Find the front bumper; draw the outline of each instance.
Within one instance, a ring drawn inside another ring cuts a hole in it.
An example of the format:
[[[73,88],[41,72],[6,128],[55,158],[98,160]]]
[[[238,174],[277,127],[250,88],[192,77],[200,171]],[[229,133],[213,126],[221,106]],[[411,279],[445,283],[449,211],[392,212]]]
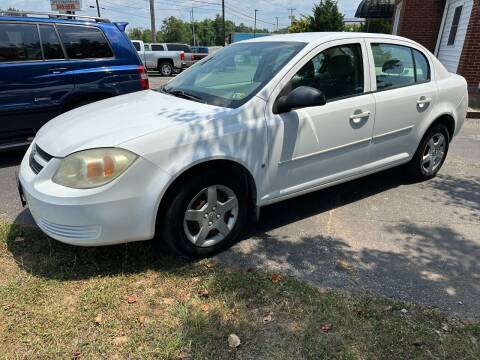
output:
[[[38,226],[49,236],[64,243],[81,246],[100,246],[152,239],[154,235],[157,209],[162,194],[171,177],[147,160],[140,158],[123,174],[113,182],[99,188],[85,190],[73,189],[56,184],[50,181],[62,160],[54,158],[37,175],[32,171],[29,164],[30,148],[27,152],[22,162],[19,175],[19,180],[27,203],[34,219]]]

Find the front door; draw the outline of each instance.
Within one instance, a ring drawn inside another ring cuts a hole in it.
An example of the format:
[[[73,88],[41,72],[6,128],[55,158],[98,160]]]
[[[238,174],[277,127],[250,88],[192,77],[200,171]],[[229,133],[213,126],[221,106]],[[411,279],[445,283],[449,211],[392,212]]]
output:
[[[263,200],[268,202],[276,198],[286,197],[357,174],[369,161],[369,149],[375,116],[375,104],[373,95],[369,93],[370,83],[368,63],[366,59],[366,49],[363,40],[341,40],[322,45],[308,57],[294,67],[287,77],[272,94],[267,106],[267,121],[269,129],[269,140],[273,147],[270,158],[270,190]],[[282,114],[275,114],[275,101],[299,86],[308,86],[316,88],[323,92],[328,100],[326,105],[295,110]]]
[[[45,24],[40,25],[34,24],[0,22],[0,143],[14,143],[33,135],[44,123],[59,113],[63,99],[74,89],[74,81],[73,76],[69,74],[69,61],[65,59],[63,50],[53,25]]]

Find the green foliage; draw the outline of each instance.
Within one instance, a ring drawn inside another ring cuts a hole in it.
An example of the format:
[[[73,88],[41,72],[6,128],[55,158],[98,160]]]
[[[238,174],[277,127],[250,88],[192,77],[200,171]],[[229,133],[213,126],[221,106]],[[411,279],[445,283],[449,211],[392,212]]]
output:
[[[289,30],[293,33],[302,32],[315,32],[338,31],[344,31],[344,15],[339,11],[337,1],[333,0],[319,0],[321,1],[312,8],[313,15],[304,16],[293,23]]]
[[[193,44],[193,40],[192,23],[184,21],[175,17],[170,17],[163,20],[161,29],[157,33],[157,42],[176,42],[189,44]],[[216,15],[215,19],[206,19],[199,21],[195,21],[195,41],[196,45],[211,46],[221,46],[224,44],[223,35],[223,23],[221,15]],[[151,32],[149,29],[135,28],[131,28],[128,32],[129,37],[133,40],[141,40],[148,43],[151,43]],[[253,33],[253,28],[241,23],[237,26],[231,21],[227,20],[225,24],[226,35],[235,32],[242,32]],[[258,32],[268,32],[268,29],[257,29]]]
[[[392,25],[390,19],[367,19],[365,26],[364,24],[362,30],[364,32],[375,33],[379,33],[390,34]]]

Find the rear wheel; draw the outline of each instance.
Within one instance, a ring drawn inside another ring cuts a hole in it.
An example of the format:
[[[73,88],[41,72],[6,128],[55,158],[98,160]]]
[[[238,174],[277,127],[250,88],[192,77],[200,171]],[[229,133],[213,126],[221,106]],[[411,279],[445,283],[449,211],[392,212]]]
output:
[[[449,148],[449,132],[445,125],[441,124],[437,124],[430,129],[424,137],[414,157],[409,164],[410,171],[417,180],[424,181],[434,178],[440,170],[446,159]]]
[[[176,253],[188,258],[199,258],[211,256],[227,248],[237,240],[246,221],[247,215],[247,203],[246,188],[242,182],[243,176],[225,176],[225,173],[211,170],[207,170],[205,174],[198,173],[191,176],[179,186],[175,186],[174,193],[166,198],[166,203],[159,218],[158,240],[165,244]]]
[[[158,70],[162,76],[172,76],[174,70],[172,64],[168,62],[164,61],[159,64]]]

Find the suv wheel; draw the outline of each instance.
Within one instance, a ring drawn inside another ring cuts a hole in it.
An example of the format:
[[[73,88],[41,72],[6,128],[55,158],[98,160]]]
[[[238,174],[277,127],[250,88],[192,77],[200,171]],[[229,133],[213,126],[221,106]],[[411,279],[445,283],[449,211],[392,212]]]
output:
[[[176,253],[188,258],[199,258],[211,256],[231,246],[238,238],[247,218],[247,203],[246,188],[242,183],[243,176],[227,176],[222,172],[208,170],[207,174],[198,173],[188,178],[187,182],[175,188],[176,193],[166,199],[167,203],[164,209],[164,214],[160,214],[158,232],[160,236],[160,240]]]
[[[173,67],[171,63],[167,62],[161,62],[159,65],[158,71],[160,72],[162,76],[172,76],[173,72]]]
[[[449,148],[449,134],[445,125],[441,124],[437,124],[430,129],[424,137],[415,155],[409,164],[410,170],[413,176],[418,180],[423,181],[431,179],[435,177],[445,162]]]

